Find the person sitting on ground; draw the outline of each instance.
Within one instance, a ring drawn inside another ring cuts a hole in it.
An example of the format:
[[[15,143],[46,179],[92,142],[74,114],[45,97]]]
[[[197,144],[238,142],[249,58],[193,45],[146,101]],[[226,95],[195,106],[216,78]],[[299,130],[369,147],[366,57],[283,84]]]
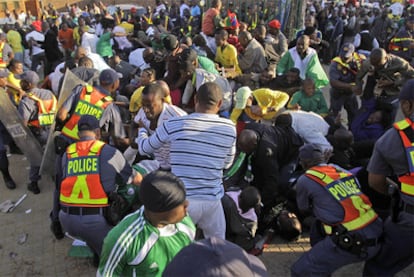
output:
[[[143,205],[140,209],[125,218],[109,232],[105,238],[99,266],[96,276],[132,276],[136,274],[140,276],[160,276],[169,263],[178,252],[193,241],[195,233],[195,226],[187,214],[188,200],[186,200],[186,192],[183,182],[171,172],[163,171],[155,171],[145,176],[140,186],[139,198]]]
[[[258,222],[258,218],[256,212],[260,206],[261,202],[261,197],[259,192],[256,187],[249,186],[242,189],[235,187],[230,187],[225,193],[222,199],[221,198],[226,220],[226,239],[238,245],[247,251],[251,250],[254,246],[257,240],[256,233]]]
[[[321,90],[315,88],[315,83],[312,79],[308,78],[303,81],[302,89],[294,93],[291,98],[287,106],[288,109],[301,110],[309,112],[313,112],[320,115],[324,118],[328,113],[328,109],[325,98]]]

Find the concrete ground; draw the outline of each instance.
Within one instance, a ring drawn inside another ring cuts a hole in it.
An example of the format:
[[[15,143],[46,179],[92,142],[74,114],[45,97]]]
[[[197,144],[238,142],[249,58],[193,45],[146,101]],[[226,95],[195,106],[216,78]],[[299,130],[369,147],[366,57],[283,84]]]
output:
[[[25,157],[21,155],[13,155],[9,157],[11,173],[17,184],[17,188],[9,191],[5,186],[2,178],[0,178],[0,203],[8,199],[15,201],[27,192],[27,198],[11,213],[0,213],[0,276],[75,276],[79,277],[86,276],[95,276],[96,269],[92,265],[91,259],[69,257],[68,252],[71,246],[72,240],[68,238],[58,241],[54,237],[50,231],[49,226],[50,222],[48,216],[52,206],[52,199],[53,183],[49,177],[44,178],[38,183],[42,193],[34,195],[25,188],[28,181],[29,165]],[[276,237],[260,257],[267,267],[270,276],[289,276],[291,266],[303,252],[309,249],[309,242],[306,236],[297,242],[287,243]],[[362,264],[347,266],[336,272],[333,276],[360,276],[362,272]],[[414,276],[414,265],[412,265],[397,276],[403,277]],[[27,235],[26,241],[23,239]]]

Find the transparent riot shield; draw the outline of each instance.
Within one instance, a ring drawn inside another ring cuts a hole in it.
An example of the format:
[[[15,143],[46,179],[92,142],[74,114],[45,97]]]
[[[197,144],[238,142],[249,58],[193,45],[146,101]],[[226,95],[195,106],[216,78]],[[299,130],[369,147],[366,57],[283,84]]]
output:
[[[30,164],[36,166],[40,166],[42,158],[43,151],[41,146],[35,137],[29,129],[29,128],[25,126],[16,108],[11,101],[8,94],[3,90],[5,89],[0,89],[0,118],[2,122],[12,137],[16,144],[24,154],[30,162]]]
[[[51,176],[55,176],[55,161],[56,157],[54,141],[55,136],[59,135],[59,132],[54,132],[55,126],[54,122],[52,126],[51,126],[43,157],[41,161],[40,170],[40,174],[46,174]],[[58,102],[57,107],[60,108],[71,93],[74,88],[79,85],[85,85],[86,83],[81,80],[70,71],[68,69],[65,74],[61,89],[60,90]]]

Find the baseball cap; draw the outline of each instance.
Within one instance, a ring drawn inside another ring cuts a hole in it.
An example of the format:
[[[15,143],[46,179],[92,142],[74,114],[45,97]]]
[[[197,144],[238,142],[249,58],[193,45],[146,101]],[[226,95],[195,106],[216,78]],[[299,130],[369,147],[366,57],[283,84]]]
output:
[[[99,121],[96,117],[89,115],[82,115],[78,122],[78,131],[92,131],[100,128]]]
[[[21,75],[21,79],[26,81],[31,84],[37,85],[38,84],[40,80],[38,74],[35,72],[30,70],[25,72]]]
[[[184,248],[177,254],[166,268],[163,274],[164,277],[173,276],[189,276],[210,277],[231,277],[236,276],[240,277],[261,276],[268,276],[266,268],[262,262],[257,257],[248,254],[239,246],[228,241],[215,237],[211,237],[193,243]]]
[[[110,85],[114,83],[118,80],[119,80],[119,76],[117,72],[112,69],[106,69],[101,72],[99,77],[99,81],[101,85]]]
[[[399,96],[399,100],[414,100],[414,79],[410,79],[412,80],[408,80],[403,86]]]
[[[354,52],[355,50],[355,48],[353,44],[351,43],[345,43],[341,48],[340,55],[341,57],[350,58]]]
[[[135,14],[137,10],[135,7],[131,7],[130,12],[133,14]]]
[[[146,209],[152,212],[164,212],[169,211],[175,208],[184,202],[186,198],[186,193],[184,185],[182,181],[171,172],[163,171],[158,170],[150,173],[144,177],[140,186],[140,190],[139,194],[140,200]]]
[[[305,160],[309,161],[310,160],[322,159],[325,157],[324,156],[321,149],[315,144],[310,143],[302,146],[299,150],[299,159],[301,160]]]
[[[164,37],[162,41],[165,49],[169,51],[171,51],[177,48],[178,46],[178,42],[177,37],[171,34],[169,34],[165,37]]]
[[[273,20],[271,20],[268,24],[268,25],[270,28],[279,29],[281,28],[281,24],[279,20],[275,19]]]
[[[0,69],[0,78],[5,78],[9,76],[9,71],[6,69]]]
[[[239,88],[236,93],[236,102],[235,109],[243,109],[245,108],[247,103],[247,99],[252,95],[252,93],[251,89],[247,86],[242,86],[244,87]]]

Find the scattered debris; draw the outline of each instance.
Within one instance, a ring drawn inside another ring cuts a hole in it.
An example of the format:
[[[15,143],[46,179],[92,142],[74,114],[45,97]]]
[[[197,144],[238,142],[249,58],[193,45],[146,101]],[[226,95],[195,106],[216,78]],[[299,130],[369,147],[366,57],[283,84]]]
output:
[[[26,192],[25,194],[24,194],[18,199],[14,205],[9,211],[10,212],[11,212],[19,205],[20,205],[27,196]]]
[[[13,259],[17,257],[18,255],[18,254],[14,252],[10,252],[9,255],[9,257]]]
[[[5,200],[4,202],[0,203],[0,211],[4,213],[9,213],[13,212],[13,211],[17,206],[21,204],[21,203],[27,196],[26,192],[25,194],[22,195],[15,203],[10,200]]]
[[[22,245],[23,244],[27,241],[28,235],[27,233],[20,235],[18,239],[18,244]]]

